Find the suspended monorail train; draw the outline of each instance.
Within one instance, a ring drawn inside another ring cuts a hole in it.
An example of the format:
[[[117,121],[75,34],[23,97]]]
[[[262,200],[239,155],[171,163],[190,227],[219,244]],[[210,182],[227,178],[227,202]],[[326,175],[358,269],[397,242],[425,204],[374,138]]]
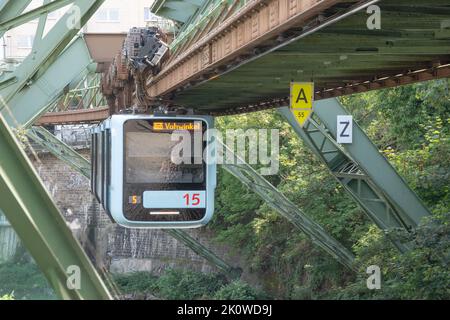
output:
[[[117,114],[110,117],[92,129],[92,149],[91,190],[112,220],[120,225],[130,228],[193,228],[203,226],[211,219],[214,209],[214,193],[216,185],[216,165],[214,160],[207,161],[208,155],[214,154],[207,148],[214,148],[212,138],[208,135],[213,125],[213,118],[208,116],[170,116]]]

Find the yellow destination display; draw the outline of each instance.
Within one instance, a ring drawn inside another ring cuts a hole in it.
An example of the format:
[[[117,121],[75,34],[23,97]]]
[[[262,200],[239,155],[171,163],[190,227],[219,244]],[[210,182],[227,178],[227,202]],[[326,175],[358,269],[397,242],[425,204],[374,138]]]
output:
[[[202,130],[202,126],[201,122],[166,122],[160,121],[162,122],[154,122],[153,125],[153,130],[156,131],[169,131],[182,130],[193,131]]]
[[[306,122],[311,116],[313,112],[314,90],[314,83],[291,83],[290,93],[290,108],[295,117],[301,126],[303,127]]]

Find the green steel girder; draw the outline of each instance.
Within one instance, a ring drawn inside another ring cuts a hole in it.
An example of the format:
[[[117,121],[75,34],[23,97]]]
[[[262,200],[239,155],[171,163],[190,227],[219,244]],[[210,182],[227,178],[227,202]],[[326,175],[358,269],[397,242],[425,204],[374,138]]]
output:
[[[0,5],[0,23],[6,21],[13,19],[21,14],[28,6],[32,1],[33,0],[4,0]],[[4,37],[3,36],[6,30],[0,30],[0,37]]]
[[[45,31],[45,27],[47,22],[48,15],[47,13],[43,13],[39,16],[38,25],[36,30],[35,37],[33,43],[33,48],[35,48],[40,45],[41,42]],[[44,0],[42,5],[46,5],[52,1],[50,0]]]
[[[422,218],[430,214],[428,210],[417,196],[400,176],[357,124],[353,124],[353,143],[343,145],[336,143],[337,115],[348,115],[348,113],[342,106],[336,98],[315,102],[313,116],[302,129],[286,106],[278,111],[285,117],[296,133],[327,166],[336,179],[355,200],[378,227],[386,231],[396,228],[403,228],[410,230],[416,227],[420,222]],[[408,250],[406,246],[396,241],[395,245],[402,251]]]
[[[354,260],[354,255],[344,246],[338,241],[331,236],[318,224],[305,214],[293,203],[274,186],[242,159],[240,158],[224,145],[222,145],[230,155],[233,155],[234,159],[233,164],[222,164],[223,168],[237,178],[246,186],[261,197],[268,205],[279,213],[285,218],[289,220],[293,225],[303,232],[318,246],[333,257],[339,262],[350,269],[355,269]]]
[[[35,9],[29,11],[20,15],[7,20],[0,20],[0,32],[4,32],[11,29],[16,27],[22,25],[50,12],[57,10],[73,2],[73,0],[54,0],[53,2],[49,2]]]
[[[63,217],[53,202],[42,182],[5,121],[0,114],[0,149],[2,153],[0,160],[0,209],[6,217],[60,298],[65,299],[86,299],[99,300],[112,298],[100,277],[79,244],[73,236]],[[72,267],[78,267],[80,272],[80,288],[69,288]]]
[[[27,136],[40,145],[44,147],[58,158],[71,166],[75,171],[79,172],[85,176],[85,177],[90,178],[91,171],[90,162],[83,157],[77,152],[72,148],[57,138],[43,127],[34,126],[27,131]]]
[[[38,45],[33,48],[33,51],[7,79],[3,79],[0,83],[0,94],[6,103],[9,103],[11,99],[24,90],[40,77],[55,61],[61,53],[75,36],[81,28],[92,16],[105,0],[94,0],[90,1],[80,0],[73,0],[73,6],[69,10],[55,25],[46,35]]]
[[[91,70],[95,69],[95,64],[91,59],[90,54],[83,38],[79,37],[73,41],[45,72],[41,76],[24,88],[7,102],[3,100],[0,106],[1,113],[11,127],[28,127],[52,106],[52,102],[61,97],[65,90],[71,88]]]
[[[49,108],[46,108],[47,112],[63,112],[75,108],[76,110],[98,108],[107,104],[106,100],[101,92],[101,74],[97,73],[87,72],[77,83],[77,79],[73,81],[68,92],[50,104]],[[76,107],[73,103],[77,103]]]
[[[198,32],[201,27],[212,19],[215,19],[219,13],[221,8],[228,3],[228,0],[219,0],[214,7],[210,8],[205,12],[200,15],[195,22],[190,23],[187,27],[183,29],[170,45],[170,49],[173,51],[174,50],[191,37],[193,36],[193,33]]]
[[[195,13],[207,0],[186,1],[174,0],[156,0],[150,9],[156,14],[181,23],[186,23]]]
[[[236,279],[240,278],[242,271],[240,268],[235,268],[231,266],[198,241],[192,237],[186,232],[182,230],[178,229],[165,229],[164,231],[169,234],[176,239],[184,244],[195,252],[200,256],[204,258],[216,267],[231,279]]]
[[[87,178],[90,179],[90,162],[83,157],[71,147],[64,143],[42,127],[34,127],[27,131],[27,135],[37,143],[46,149],[58,158],[69,165],[76,171],[80,173]],[[212,251],[184,231],[180,230],[172,230],[168,229],[164,231],[182,243],[215,266],[231,279],[239,278],[242,270],[233,267],[219,257]]]

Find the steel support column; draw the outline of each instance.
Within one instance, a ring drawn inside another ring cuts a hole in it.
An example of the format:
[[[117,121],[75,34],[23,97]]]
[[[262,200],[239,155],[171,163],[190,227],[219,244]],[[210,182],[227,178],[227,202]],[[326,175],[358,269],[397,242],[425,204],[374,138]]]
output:
[[[48,131],[42,127],[35,126],[27,131],[27,136],[37,143],[42,146],[49,151],[59,159],[63,161],[72,167],[75,171],[79,172],[89,179],[90,179],[91,169],[90,162],[83,157],[77,152],[72,148],[66,144],[62,141],[58,139],[52,134]]]
[[[4,32],[11,29],[19,26],[29,22],[39,17],[44,14],[57,10],[73,2],[73,0],[55,0],[45,4],[35,9],[29,11],[20,15],[17,15],[9,19],[4,19],[0,20],[0,32]]]
[[[354,269],[354,255],[338,241],[328,234],[323,228],[304,213],[275,187],[242,159],[241,159],[225,146],[223,144],[229,154],[233,154],[234,158],[233,164],[223,164],[224,169],[241,181],[244,185],[257,194],[271,207],[292,223],[296,227],[307,235],[312,241],[326,252],[335,258],[337,261],[351,269]]]
[[[41,76],[55,61],[61,53],[76,35],[84,24],[89,20],[99,7],[103,4],[104,0],[94,0],[90,1],[78,0],[73,0],[73,6],[69,10],[46,35],[44,39],[40,39],[38,45],[33,48],[33,52],[26,58],[8,78],[1,80],[0,87],[0,94],[7,103],[20,92],[25,90]],[[64,74],[60,72],[59,75]]]
[[[33,0],[3,0],[1,4],[0,5],[0,23],[13,19],[21,14],[28,6],[32,1]],[[4,37],[3,36],[6,31],[7,30],[0,30],[0,37]]]
[[[208,261],[213,265],[214,265],[221,271],[231,279],[237,279],[240,277],[242,270],[239,268],[235,268],[231,266],[198,241],[190,236],[187,232],[179,229],[164,229],[164,231],[179,241],[183,243],[195,252],[200,256],[204,258]]]
[[[20,146],[2,116],[0,114],[0,148],[2,156],[0,158],[0,209],[5,215],[32,256],[59,296],[64,299],[111,299],[111,295],[81,247],[74,237],[65,220],[53,202],[26,155],[20,148]],[[80,271],[80,286],[75,288],[69,288],[68,284],[72,275],[70,267]]]
[[[37,79],[30,83],[8,101],[3,96],[3,100],[0,106],[0,112],[11,127],[28,127],[50,108],[52,107],[52,103],[63,94],[65,90],[69,89],[85,76],[89,71],[95,67],[83,38],[79,37],[71,43],[49,68]],[[0,100],[1,98],[1,89],[0,91]]]
[[[417,196],[400,176],[357,124],[353,124],[353,143],[343,145],[336,143],[337,115],[348,115],[348,113],[342,106],[337,99],[329,99],[315,102],[313,117],[301,128],[287,107],[280,108],[279,112],[284,116],[297,134],[326,165],[337,180],[362,208],[378,227],[385,231],[395,228],[404,228],[409,230],[417,226],[422,218],[430,214],[428,210]],[[396,243],[397,247],[402,251],[407,250],[404,245]]]

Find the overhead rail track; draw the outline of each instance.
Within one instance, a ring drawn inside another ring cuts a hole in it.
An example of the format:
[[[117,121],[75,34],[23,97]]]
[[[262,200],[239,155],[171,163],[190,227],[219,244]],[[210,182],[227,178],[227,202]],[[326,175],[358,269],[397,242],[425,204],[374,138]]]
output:
[[[315,82],[317,100],[450,76],[450,3],[446,0],[259,0],[239,1],[199,0],[191,1],[157,0],[151,10],[177,22],[181,29],[171,46],[171,55],[158,70],[146,79],[145,90],[151,101],[176,107],[180,106],[202,114],[225,115],[286,106],[288,101],[289,83],[296,81]],[[77,87],[82,79],[92,72],[106,70],[108,60],[94,62],[82,36],[76,37],[81,28],[104,1],[66,0],[45,1],[40,8],[24,12],[32,0],[11,0],[0,3],[0,33],[39,17],[32,53],[12,73],[4,72],[0,78],[0,144],[7,154],[0,159],[0,189],[3,196],[2,209],[61,298],[87,299],[111,299],[110,294],[82,251],[21,150],[10,129],[30,128],[44,113],[52,109],[71,113],[47,115],[39,124],[90,123],[107,116],[106,109],[88,99],[96,95],[85,92],[81,100],[89,102],[78,103],[75,110],[55,109],[55,102],[67,93],[77,96]],[[336,114],[346,114],[338,103],[318,102],[316,113],[304,129],[294,128],[297,133],[327,165],[331,172],[383,231],[398,227],[413,229],[428,211],[392,168],[357,128],[356,132],[366,146],[356,145],[346,148],[337,145],[333,135]],[[318,242],[320,246],[350,268],[354,257],[305,216],[274,189],[248,168],[227,167],[237,176],[284,216]],[[89,162],[67,146],[54,140],[40,127],[28,131],[29,136],[47,146],[49,150],[87,176]],[[232,276],[236,274],[234,269],[188,235],[177,231],[171,233],[224,272]],[[80,265],[84,276],[81,290],[70,290],[66,288],[67,268],[72,264]],[[70,9],[44,37],[47,13],[71,3],[79,16]],[[381,23],[379,27],[369,27],[368,18],[378,13]],[[390,173],[384,181],[374,169],[380,166]],[[99,90],[95,84],[82,89]]]
[[[415,0],[346,1],[249,1],[212,29],[192,31],[191,43],[178,48],[156,77],[147,79],[148,94],[173,104],[195,108],[200,113],[219,115],[250,112],[286,105],[290,81],[315,82],[317,100],[392,87],[450,76],[450,2],[443,0],[420,1]],[[369,28],[368,21],[375,13],[366,11],[372,4],[379,7],[380,28]],[[291,17],[287,16],[285,11],[290,8]],[[158,13],[158,7],[154,7],[154,12]]]

